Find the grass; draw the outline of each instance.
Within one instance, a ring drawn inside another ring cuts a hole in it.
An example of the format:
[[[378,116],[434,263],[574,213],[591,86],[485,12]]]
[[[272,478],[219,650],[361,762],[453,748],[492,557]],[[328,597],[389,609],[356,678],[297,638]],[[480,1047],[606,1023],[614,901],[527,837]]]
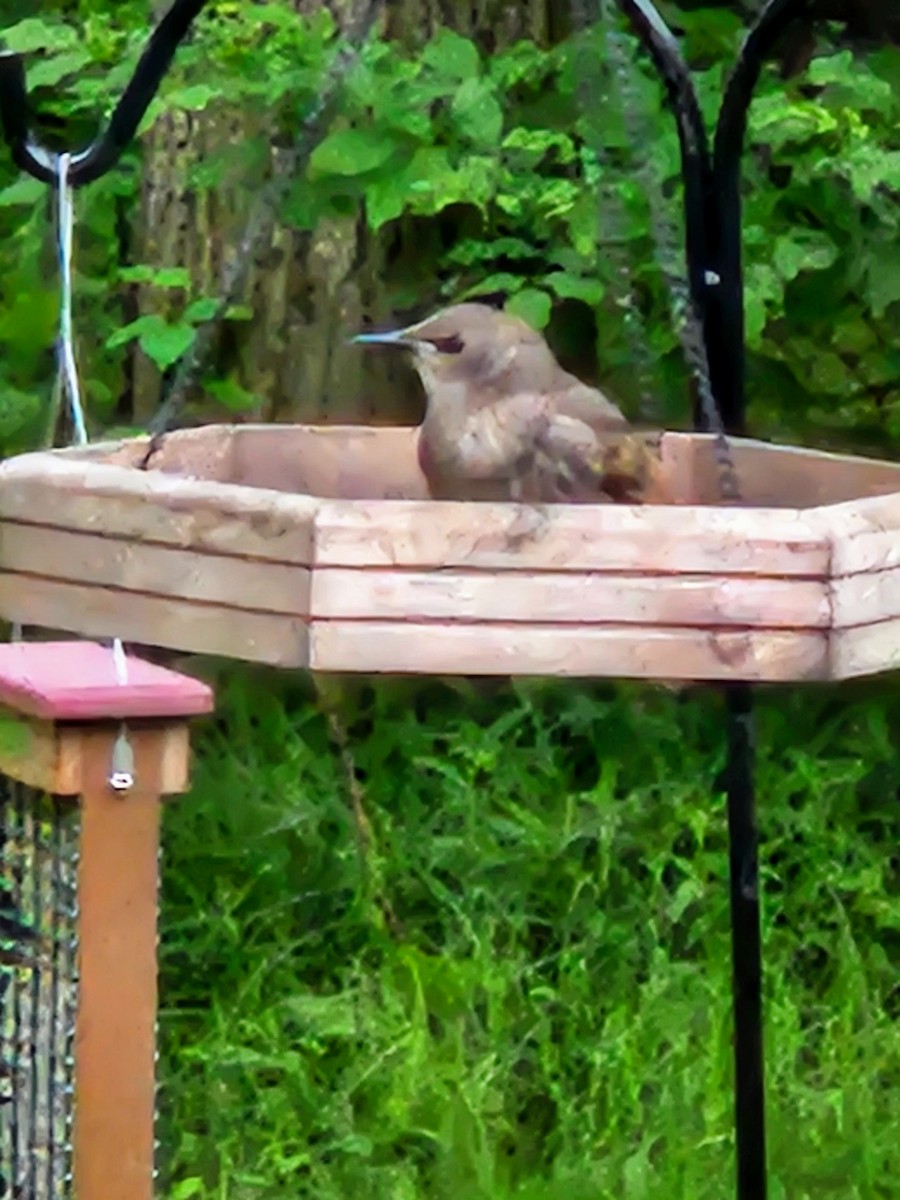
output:
[[[161,1159],[167,1200],[292,1198],[398,1200],[720,1200],[733,1194],[731,1019],[724,801],[714,790],[723,759],[720,701],[704,694],[682,705],[662,690],[528,686],[473,696],[441,685],[362,688],[344,701],[364,810],[360,812],[318,706],[292,677],[232,671],[219,680],[220,715],[201,732],[195,790],[166,813],[162,931]],[[767,1062],[772,1200],[870,1200],[897,1195],[900,1119],[898,777],[896,706],[889,691],[867,688],[769,693],[760,698],[758,791],[764,844]]]

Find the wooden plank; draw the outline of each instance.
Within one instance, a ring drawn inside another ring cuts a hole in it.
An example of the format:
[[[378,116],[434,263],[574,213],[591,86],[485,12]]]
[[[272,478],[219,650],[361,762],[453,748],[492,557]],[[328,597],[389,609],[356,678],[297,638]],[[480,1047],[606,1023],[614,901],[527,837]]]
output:
[[[845,679],[882,673],[900,668],[900,617],[870,625],[836,631],[832,636],[831,655],[831,674],[834,679]]]
[[[255,487],[261,485],[283,491],[325,497],[351,499],[406,498],[427,499],[427,484],[418,463],[417,446],[419,431],[417,427],[245,425],[234,431],[232,482]]]
[[[834,627],[838,629],[856,627],[873,624],[900,617],[900,566],[885,570],[865,572],[838,578],[830,587]]]
[[[159,833],[161,810],[160,734],[152,730],[129,731],[135,757],[134,786],[124,801],[107,783],[115,727],[84,732],[77,885],[79,998],[74,1035],[74,1081],[77,1098],[72,1133],[72,1168],[75,1193],[84,1200],[108,1196],[123,1200],[152,1200],[154,1189],[154,1134],[157,989]]]
[[[830,628],[831,611],[825,582],[754,577],[601,575],[570,572],[512,572],[365,570],[320,567],[313,572],[310,612],[314,618],[412,621],[447,620],[530,623],[555,622],[582,624],[609,623],[704,627],[734,625],[770,628]]]
[[[696,435],[667,432],[660,436],[660,451],[661,475],[670,504],[689,505],[694,503],[695,486],[694,479],[694,459]]]
[[[616,626],[585,628],[577,632],[563,626],[483,625],[316,620],[310,628],[310,663],[312,670],[406,674],[599,677],[681,680],[736,680],[780,682],[825,678],[827,669],[827,634],[813,631],[709,631]]]
[[[39,575],[72,582],[175,597],[238,608],[270,611],[295,616],[306,616],[309,604],[309,570],[305,567],[207,553],[49,527],[0,521],[0,562],[7,571]]]
[[[319,501],[307,496],[292,496],[265,489],[252,489],[57,457],[52,452],[21,456],[0,464],[0,518],[74,529],[87,533],[106,534],[209,552],[302,565],[309,564],[312,546],[312,522]]]
[[[900,492],[894,494],[857,500],[844,504],[819,509],[811,513],[811,518],[832,541],[832,573],[835,578],[863,572],[884,570],[900,566]]]
[[[773,445],[750,439],[728,439],[740,485],[742,504],[763,507],[810,508],[841,503],[864,497],[900,492],[900,464],[856,456],[836,454],[800,447]],[[695,503],[718,504],[720,500],[719,472],[714,454],[711,435],[690,435],[693,447]]]
[[[150,465],[153,471],[164,471],[188,478],[225,483],[231,481],[232,473],[233,442],[235,427],[230,425],[210,425],[197,428],[174,431],[164,437],[154,452]],[[73,447],[60,451],[54,451],[54,456],[85,462],[101,463],[140,470],[151,440],[150,436],[137,437]]]
[[[117,636],[127,641],[286,667],[307,666],[307,631],[303,620],[278,614],[259,613],[137,593],[126,593],[105,588],[0,572],[0,614],[8,620],[100,638]]]
[[[609,571],[674,574],[680,573],[727,574],[824,578],[829,569],[830,545],[821,527],[808,521],[802,513],[785,510],[753,510],[688,507],[576,506],[551,505],[540,509],[509,504],[398,501],[366,502],[322,501],[315,523],[315,561],[317,566],[368,567],[459,567],[500,570]]]

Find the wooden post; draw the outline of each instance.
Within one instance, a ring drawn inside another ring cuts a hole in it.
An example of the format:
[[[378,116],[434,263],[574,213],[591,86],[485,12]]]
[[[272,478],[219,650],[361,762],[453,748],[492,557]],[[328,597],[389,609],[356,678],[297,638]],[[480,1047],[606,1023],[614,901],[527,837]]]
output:
[[[80,797],[81,816],[78,873],[78,1001],[75,1034],[73,1169],[77,1200],[152,1200],[154,1171],[155,1035],[157,1004],[157,888],[161,797],[187,789],[189,743],[187,717],[212,711],[212,690],[197,681],[134,658],[117,665],[110,650],[92,643],[20,643],[0,646],[0,770],[12,778],[52,794]],[[133,786],[116,790],[109,781],[115,769],[132,773]]]

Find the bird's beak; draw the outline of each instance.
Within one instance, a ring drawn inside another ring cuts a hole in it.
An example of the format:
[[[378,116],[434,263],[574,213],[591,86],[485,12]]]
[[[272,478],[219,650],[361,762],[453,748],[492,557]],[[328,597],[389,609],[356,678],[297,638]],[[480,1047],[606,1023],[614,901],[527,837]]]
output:
[[[410,336],[405,328],[401,330],[359,334],[350,339],[352,344],[378,344],[398,346],[411,348],[416,345],[415,339]]]

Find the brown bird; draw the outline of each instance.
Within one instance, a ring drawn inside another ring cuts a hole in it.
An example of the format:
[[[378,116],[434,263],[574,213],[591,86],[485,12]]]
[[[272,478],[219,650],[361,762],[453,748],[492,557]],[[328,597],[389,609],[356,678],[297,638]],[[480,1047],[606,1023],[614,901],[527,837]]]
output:
[[[397,331],[357,335],[354,343],[396,345],[410,350],[425,389],[427,406],[418,442],[419,462],[435,499],[511,499],[537,502],[618,500],[635,501],[643,496],[653,476],[655,456],[647,437],[630,431],[625,415],[604,395],[561,368],[542,335],[518,317],[476,302],[451,306],[422,321]]]

